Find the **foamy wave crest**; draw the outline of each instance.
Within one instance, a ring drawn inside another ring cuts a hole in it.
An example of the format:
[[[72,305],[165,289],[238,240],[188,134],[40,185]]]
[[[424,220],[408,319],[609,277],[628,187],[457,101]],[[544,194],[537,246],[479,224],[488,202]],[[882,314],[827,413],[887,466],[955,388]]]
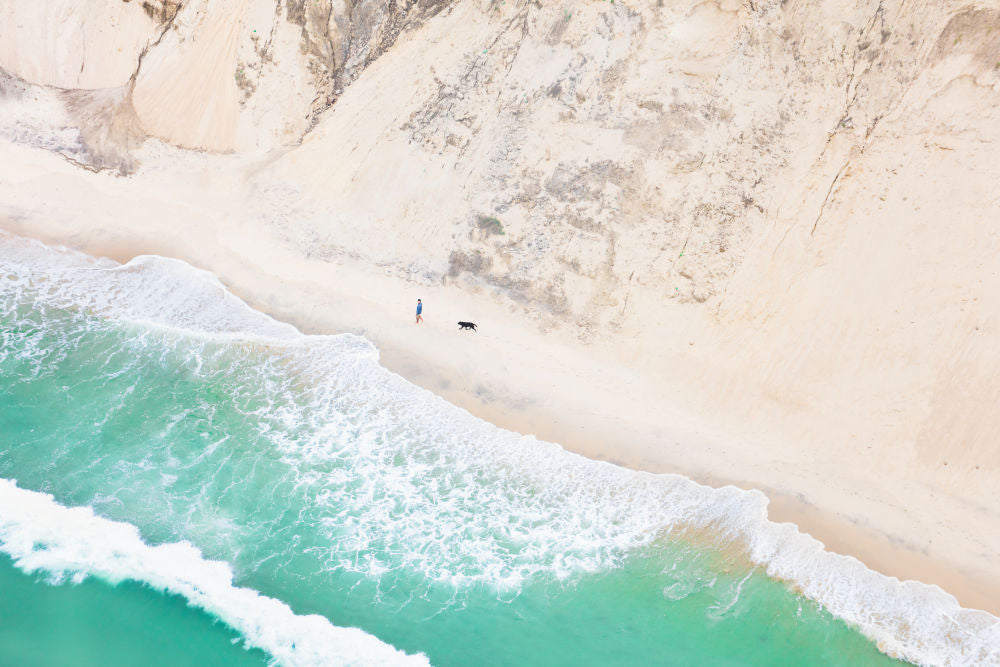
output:
[[[291,341],[305,337],[295,327],[278,321],[252,308],[228,291],[214,275],[179,260],[157,256],[138,256],[124,265],[105,259],[98,259],[67,249],[52,248],[36,241],[0,232],[6,288],[30,287],[38,292],[51,304],[79,307],[106,318],[144,323],[181,330],[193,334]]]
[[[832,613],[859,628],[887,654],[920,664],[939,665],[1000,665],[1000,619],[986,612],[962,608],[955,598],[938,587],[914,581],[903,581],[870,570],[855,558],[827,552],[821,542],[801,532],[792,524],[777,524],[768,521],[763,510],[756,530],[751,530],[752,558],[765,566],[769,576],[794,583],[804,595],[819,602]]]
[[[79,581],[90,575],[115,583],[131,579],[186,598],[190,604],[211,613],[242,634],[247,645],[269,652],[281,665],[306,666],[339,665],[429,665],[424,655],[409,656],[358,629],[337,627],[319,615],[297,616],[286,604],[248,589],[233,586],[231,568],[223,562],[204,560],[198,550],[185,542],[152,546],[145,544],[134,526],[97,517],[88,507],[67,508],[59,504],[49,495],[21,489],[12,480],[0,479],[0,549],[12,557],[19,568],[29,573],[43,571],[55,577]]]
[[[681,476],[636,472],[571,454],[554,445],[496,428],[380,367],[372,344],[353,336],[306,336],[247,307],[212,276],[172,259],[145,257],[121,266],[10,237],[0,239],[0,294],[5,287],[113,319],[148,322],[216,340],[261,337],[282,343],[269,352],[278,362],[268,371],[250,363],[238,367],[204,342],[194,348],[191,376],[227,382],[235,410],[244,405],[256,406],[241,422],[256,424],[265,448],[278,450],[292,478],[279,480],[295,490],[301,511],[296,521],[315,527],[318,540],[309,553],[326,566],[376,579],[394,571],[420,572],[427,580],[451,582],[457,589],[473,582],[516,591],[523,581],[538,576],[566,577],[620,566],[630,553],[676,531],[694,528],[725,549],[737,546],[772,577],[783,580],[863,632],[890,655],[923,664],[960,665],[1000,664],[1000,620],[988,613],[964,609],[939,587],[887,577],[870,570],[854,558],[832,554],[794,525],[769,522],[765,495],[732,487],[712,489]],[[284,529],[274,517],[275,532]]]

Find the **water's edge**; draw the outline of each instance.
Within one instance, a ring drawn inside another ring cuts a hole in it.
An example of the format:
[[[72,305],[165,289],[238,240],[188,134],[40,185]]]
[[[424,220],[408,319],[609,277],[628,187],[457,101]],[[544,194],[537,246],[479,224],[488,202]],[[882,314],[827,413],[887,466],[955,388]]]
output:
[[[259,647],[287,664],[317,664],[322,656],[346,662],[427,662],[423,656],[407,656],[363,631],[337,627],[321,616],[298,616],[284,603],[233,585],[231,570],[223,563],[206,560],[193,546],[181,543],[150,546],[142,541],[135,527],[96,516],[90,508],[65,508],[48,495],[20,488],[11,480],[0,480],[0,546],[24,571],[44,571],[72,576],[93,575],[113,582],[131,578],[183,596],[194,605],[211,612],[242,634],[249,645]],[[885,576],[868,569],[857,559],[827,552],[821,543],[789,523],[776,524],[767,519],[767,499],[762,493],[727,487],[712,489],[680,476],[633,473],[637,486],[667,486],[686,499],[675,515],[660,518],[664,524],[714,532],[743,547],[749,560],[867,635],[884,653],[922,664],[1000,664],[1000,620],[985,612],[965,609],[939,587]],[[374,362],[379,354],[370,342],[355,336],[307,336],[250,308],[228,292],[214,276],[175,260],[147,255],[121,265],[0,233],[0,267],[6,273],[42,271],[65,276],[58,297],[104,317],[174,330],[185,335],[282,346],[347,345]],[[554,444],[535,441],[533,447],[549,456],[570,457],[568,465],[611,471],[616,465],[585,459]]]

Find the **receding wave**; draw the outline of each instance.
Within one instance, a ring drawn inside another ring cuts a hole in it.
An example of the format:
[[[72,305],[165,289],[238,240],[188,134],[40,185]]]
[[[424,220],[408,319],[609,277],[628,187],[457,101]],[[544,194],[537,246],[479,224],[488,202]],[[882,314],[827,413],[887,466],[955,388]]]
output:
[[[131,579],[184,597],[193,605],[211,613],[242,634],[247,644],[266,651],[282,664],[309,666],[336,664],[353,665],[386,665],[429,664],[423,656],[408,656],[359,629],[337,627],[319,615],[297,615],[285,604],[249,589],[233,586],[233,574],[227,563],[205,560],[196,548],[183,542],[151,546],[143,542],[134,526],[97,517],[88,507],[64,508],[49,495],[22,489],[12,480],[0,479],[0,550],[12,557],[18,568],[30,573],[43,571],[59,581],[67,578],[77,582],[90,575],[115,583]]]
[[[75,353],[84,335],[118,321],[124,326],[106,333],[118,342],[101,350],[107,384],[126,371],[139,378],[166,359],[186,377],[210,378],[220,393],[194,397],[154,440],[137,446],[134,464],[119,463],[103,477],[107,488],[89,487],[79,496],[103,515],[114,516],[124,505],[147,526],[173,538],[196,536],[203,551],[232,554],[247,571],[308,557],[309,575],[319,581],[330,569],[397,586],[402,572],[419,572],[428,585],[446,583],[457,600],[468,586],[487,585],[506,595],[539,577],[565,578],[619,568],[631,554],[673,535],[694,535],[718,549],[735,551],[863,632],[889,655],[924,664],[1000,664],[1000,620],[984,612],[964,609],[939,587],[879,575],[851,557],[832,554],[793,525],[769,522],[764,494],[727,487],[712,489],[677,475],[652,475],[586,459],[552,444],[495,428],[380,367],[373,344],[357,336],[307,336],[244,305],[210,275],[177,261],[147,255],[122,266],[13,237],[0,237],[0,294],[12,295],[0,308],[34,307],[11,315],[21,330],[24,374],[49,374],[57,356]],[[196,439],[211,429],[192,420],[194,414],[209,414],[230,431],[245,429],[238,453],[246,465],[218,479],[236,454],[229,434],[201,444],[198,452],[178,454],[179,432]],[[241,483],[263,497],[249,527],[236,521],[223,501]],[[67,308],[66,344],[56,353],[33,314],[49,308]],[[170,514],[180,477],[190,476],[185,496],[203,504]],[[155,400],[156,384],[121,386],[134,401]],[[131,496],[125,487],[144,479],[149,498]],[[190,459],[205,463],[212,475],[194,476]],[[268,539],[275,545],[293,545],[280,553],[255,548]],[[685,597],[687,583],[663,592],[671,600]],[[237,547],[218,538],[220,524]],[[289,505],[300,508],[294,522],[286,516]],[[115,350],[123,347],[136,352],[120,359]],[[309,524],[309,536],[295,526]]]

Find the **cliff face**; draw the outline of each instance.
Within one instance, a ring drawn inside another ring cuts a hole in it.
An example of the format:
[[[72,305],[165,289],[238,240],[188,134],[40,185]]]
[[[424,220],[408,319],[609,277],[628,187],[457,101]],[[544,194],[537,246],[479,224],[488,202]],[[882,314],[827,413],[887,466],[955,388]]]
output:
[[[737,303],[721,299],[748,250],[777,228],[794,239],[803,226],[812,240],[852,216],[852,204],[839,199],[845,184],[862,168],[869,150],[916,125],[933,125],[923,105],[952,79],[971,76],[992,96],[998,70],[990,61],[989,24],[996,25],[993,12],[944,3],[702,3],[668,6],[595,2],[560,5],[463,3],[443,12],[404,39],[360,76],[297,150],[275,163],[261,180],[291,192],[296,229],[287,230],[288,242],[334,255],[361,256],[417,280],[456,282],[502,294],[545,323],[571,323],[583,338],[627,325],[629,296],[692,303],[722,315]],[[944,123],[967,104],[959,91],[940,111]],[[388,224],[395,232],[386,244],[369,235]],[[963,118],[991,134],[991,118]],[[301,174],[301,164],[323,164],[322,170]]]
[[[147,135],[190,149],[250,152],[307,144],[297,151],[324,165],[314,179],[278,161],[272,176],[301,191],[302,244],[328,239],[327,250],[398,266],[421,279],[455,281],[490,288],[535,311],[576,324],[582,333],[623,326],[630,290],[659,289],[663,298],[700,303],[719,297],[753,241],[796,209],[813,236],[837,201],[836,193],[878,135],[880,122],[915,110],[898,108],[917,80],[949,67],[989,87],[999,71],[992,62],[994,10],[951,3],[860,2],[818,6],[807,2],[619,3],[378,2],[239,0],[101,4],[103,13],[24,1],[8,6],[0,16],[3,68],[23,80],[62,88],[71,124],[79,126],[91,167],[136,168],[133,148]],[[415,256],[403,260],[366,237],[371,224],[401,227]],[[58,54],[24,44],[36,32],[59,44]]]
[[[999,492],[1000,350],[994,343],[1000,327],[1000,204],[993,177],[1000,124],[1000,6],[961,0],[750,0],[610,2],[245,0],[80,3],[16,0],[0,9],[0,134],[13,144],[56,151],[82,167],[135,179],[155,173],[183,173],[196,157],[221,166],[239,183],[212,223],[231,220],[310,262],[356,265],[418,285],[449,285],[498,303],[535,329],[628,350],[617,360],[683,388],[692,406],[801,445],[803,458],[832,457],[861,463],[883,449],[875,475],[924,483],[996,518],[986,500]],[[7,205],[0,214],[22,219],[43,213]],[[207,180],[187,193],[217,197]]]
[[[75,124],[87,126],[96,115],[106,126],[109,115],[122,116],[122,99],[135,115],[141,133],[189,149],[219,151],[252,151],[297,143],[346,87],[370,63],[390,48],[401,32],[413,29],[442,10],[447,4],[430,0],[402,3],[391,1],[355,3],[342,0],[224,0],[216,3],[205,0],[122,0],[85,8],[74,2],[37,3],[19,0],[0,9],[0,67],[21,80],[63,90]],[[86,137],[92,147],[91,166],[135,169],[133,161],[106,159],[109,152],[119,157],[135,148],[134,143]],[[105,95],[80,95],[80,91],[103,90]]]

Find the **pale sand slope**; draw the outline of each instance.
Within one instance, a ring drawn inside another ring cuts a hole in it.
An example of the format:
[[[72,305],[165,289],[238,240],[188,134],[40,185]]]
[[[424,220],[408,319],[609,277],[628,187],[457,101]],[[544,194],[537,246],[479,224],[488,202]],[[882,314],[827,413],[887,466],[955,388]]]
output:
[[[299,13],[263,0],[231,1],[232,23],[206,2],[191,0],[158,28],[165,31],[124,82],[108,60],[107,90],[85,96],[8,81],[0,106],[0,218],[8,229],[124,260],[138,253],[170,254],[213,271],[250,303],[310,331],[356,331],[377,343],[389,368],[500,425],[531,433],[589,455],[648,470],[684,472],[701,481],[763,488],[774,500],[773,518],[792,520],[835,550],[856,555],[875,570],[942,585],[965,605],[1000,612],[1000,415],[1000,279],[1000,203],[993,176],[1000,132],[1000,16],[994,2],[967,7],[957,2],[762,2],[524,5],[419,3],[413,16],[327,3],[328,13]],[[62,59],[40,74],[29,67],[35,25],[22,22],[15,49],[0,49],[0,66],[31,82],[64,86]],[[238,151],[219,156],[170,148],[147,134],[182,146]],[[416,297],[426,302],[426,325],[411,324]],[[479,334],[456,332],[459,318],[479,322]]]
[[[126,83],[135,71],[138,59],[144,48],[159,35],[154,18],[142,10],[140,2],[129,3],[119,2],[93,3],[83,12],[77,0],[51,0],[44,2],[29,0],[9,0],[0,5],[0,62],[4,68],[36,83],[64,88],[89,89],[114,87]]]

